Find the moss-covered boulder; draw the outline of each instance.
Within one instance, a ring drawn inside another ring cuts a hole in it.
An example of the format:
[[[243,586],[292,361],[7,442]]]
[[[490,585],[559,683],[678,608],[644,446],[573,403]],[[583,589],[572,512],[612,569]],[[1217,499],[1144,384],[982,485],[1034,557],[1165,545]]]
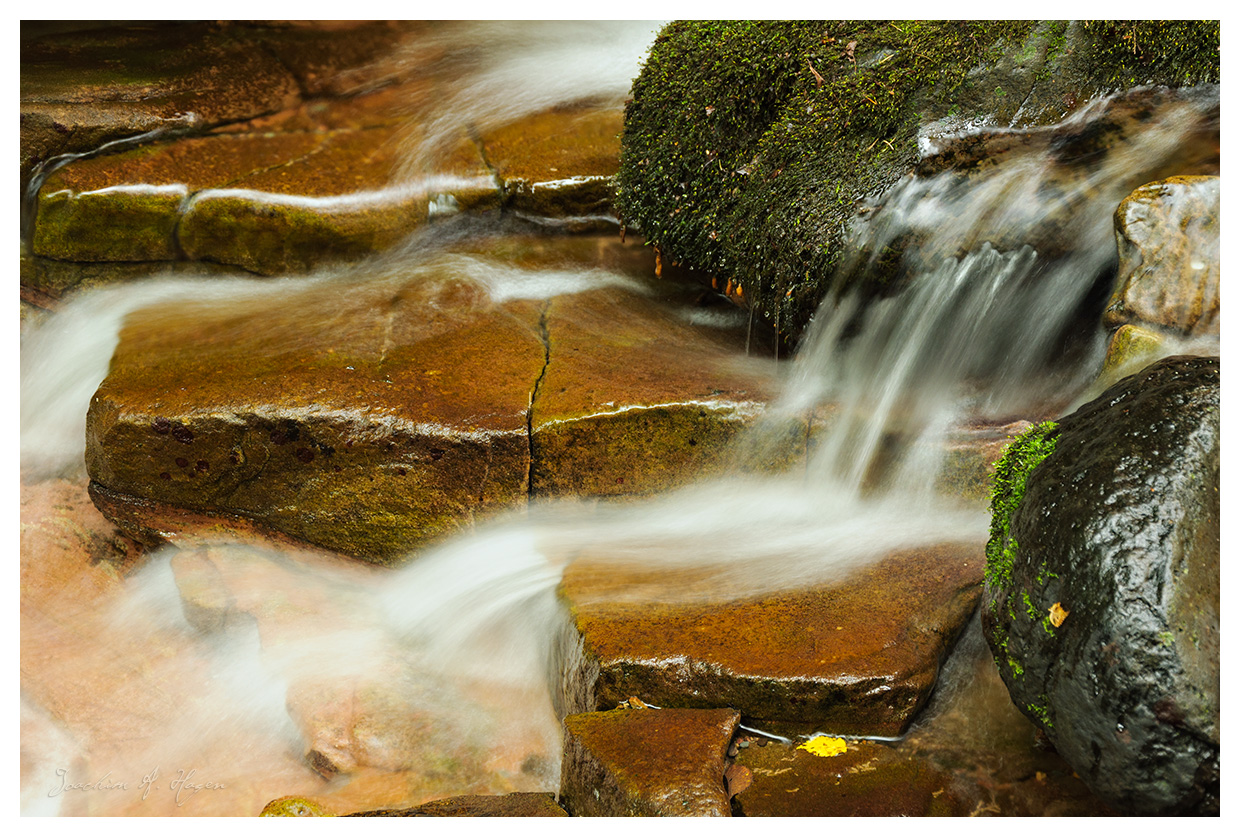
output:
[[[1040,424],[1012,445],[997,472],[982,615],[984,631],[1015,704],[1044,730],[1061,754],[1100,797],[1119,810],[1148,814],[1217,810],[1219,741],[1219,650],[1220,458],[1219,366],[1217,358],[1172,357],[1122,381],[1060,422]]]
[[[1219,81],[1218,22],[854,21],[731,22],[677,21],[662,30],[634,87],[626,114],[617,199],[622,216],[668,256],[744,286],[744,300],[782,331],[795,336],[815,311],[841,255],[846,225],[861,198],[878,194],[914,168],[927,135],[980,126],[1022,127],[1052,123],[1099,94],[1151,83],[1178,86]]]
[[[574,816],[730,816],[729,796],[725,778],[727,752],[741,715],[729,709],[685,709],[619,708],[611,711],[571,715],[564,719],[565,738],[561,774],[560,802]]]
[[[575,651],[570,648],[564,711],[584,711],[613,706],[633,694],[662,707],[734,707],[755,723],[803,730],[808,727],[858,735],[897,735],[906,729],[935,686],[939,665],[977,605],[983,564],[979,545],[945,544],[895,552],[838,580],[741,597],[718,570],[615,564],[583,558],[568,566],[559,592],[570,608],[580,640]],[[663,590],[675,590],[688,598],[669,597]]]

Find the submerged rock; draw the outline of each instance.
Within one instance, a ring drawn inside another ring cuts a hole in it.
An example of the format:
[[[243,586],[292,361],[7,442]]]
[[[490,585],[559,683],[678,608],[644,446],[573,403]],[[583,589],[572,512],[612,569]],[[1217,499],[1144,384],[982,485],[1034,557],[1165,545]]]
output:
[[[751,745],[739,752],[736,764],[746,766],[754,776],[753,785],[737,795],[734,805],[737,815],[822,817],[857,816],[962,816],[971,812],[954,791],[951,774],[930,764],[912,759],[882,744],[868,741],[850,741],[839,755],[820,757],[797,745],[772,742],[761,747]]]
[[[936,681],[939,665],[977,605],[984,561],[976,544],[946,544],[893,553],[837,582],[813,584],[739,599],[707,571],[614,566],[583,558],[568,566],[559,592],[570,607],[581,646],[572,653],[564,711],[577,712],[612,706],[631,694],[662,707],[733,707],[755,723],[865,735],[899,735],[924,705]],[[642,595],[641,588],[705,593],[700,600],[668,601],[666,595]]]
[[[1125,324],[1158,329],[1182,336],[1218,335],[1220,298],[1219,231],[1220,185],[1218,177],[1174,177],[1137,188],[1116,210],[1115,223],[1120,259],[1116,289],[1103,319],[1112,328]]]
[[[729,709],[706,710],[641,708],[572,715],[564,719],[565,734],[560,801],[572,816],[730,816],[728,789],[724,779],[727,751],[741,715]]]
[[[1058,423],[1040,425],[1016,443],[1000,465],[982,614],[984,631],[1015,704],[1041,727],[1062,755],[1101,798],[1118,809],[1143,814],[1218,810],[1219,766],[1219,525],[1220,426],[1218,358],[1165,358],[1121,382]]]

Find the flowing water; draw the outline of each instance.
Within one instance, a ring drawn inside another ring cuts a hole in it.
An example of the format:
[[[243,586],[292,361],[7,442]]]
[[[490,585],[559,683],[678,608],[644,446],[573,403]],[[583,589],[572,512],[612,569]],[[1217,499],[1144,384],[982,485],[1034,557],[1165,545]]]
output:
[[[112,593],[86,597],[79,609],[23,633],[23,811],[29,813],[255,813],[269,799],[288,794],[332,796],[343,808],[401,806],[443,795],[557,788],[561,729],[553,707],[560,662],[552,654],[568,618],[555,593],[565,564],[580,555],[711,572],[709,584],[634,588],[633,601],[746,595],[835,579],[899,547],[985,537],[987,516],[978,505],[934,492],[945,440],[954,427],[1038,417],[1076,397],[1100,364],[1099,296],[1115,260],[1109,214],[1128,190],[1174,162],[1201,106],[1175,104],[1081,176],[1050,147],[966,184],[950,172],[910,177],[889,192],[855,236],[856,259],[841,274],[865,272],[864,259],[898,237],[918,236],[903,291],[875,301],[844,290],[825,301],[794,360],[779,370],[784,395],[734,451],[734,472],[670,495],[626,504],[542,503],[420,555],[400,571],[380,570],[313,552],[237,545],[154,553]],[[374,264],[278,282],[161,279],[84,294],[22,337],[22,463],[26,477],[81,474],[85,408],[105,372],[122,321],[158,323],[158,308],[175,300],[235,310],[261,306],[274,295],[327,293],[346,298],[398,270],[453,276],[495,300],[556,297],[635,278],[600,268],[530,268],[479,255],[475,228],[463,219],[454,235],[424,236]],[[561,102],[622,97],[654,29],[649,24],[612,30],[566,26],[531,32],[480,28],[443,33],[443,47],[465,75],[430,127],[414,136],[404,176],[432,171],[436,154],[460,125],[495,125]],[[814,451],[805,467],[770,475],[761,467],[791,420],[814,414]],[[208,635],[183,600],[185,581],[200,578],[231,596],[230,615]],[[74,698],[49,682],[89,682],[97,709],[63,720]],[[197,771],[184,792],[141,795],[141,776],[175,779],[179,770]],[[97,780],[106,773],[125,789],[47,792],[66,776]],[[1067,206],[1075,219],[1048,242],[1042,228]],[[354,776],[326,783],[302,761],[308,750],[313,766]],[[76,624],[72,638],[107,637],[107,642],[65,642],[66,622]],[[62,649],[50,657],[38,654],[42,643]]]

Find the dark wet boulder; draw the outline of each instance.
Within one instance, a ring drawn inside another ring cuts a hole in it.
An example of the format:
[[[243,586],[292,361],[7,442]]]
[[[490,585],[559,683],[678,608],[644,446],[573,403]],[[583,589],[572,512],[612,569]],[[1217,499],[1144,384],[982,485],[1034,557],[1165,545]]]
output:
[[[623,221],[635,226],[668,257],[743,286],[745,302],[781,331],[796,336],[817,308],[841,256],[850,221],[867,210],[864,204],[914,170],[936,138],[983,128],[996,131],[1054,124],[1099,95],[1142,85],[1177,87],[1216,83],[1219,78],[1218,22],[908,21],[676,21],[662,30],[634,86],[626,114],[616,199]],[[1152,178],[1130,184],[1121,195]]]
[[[574,714],[564,719],[565,736],[560,795],[562,803],[572,816],[730,816],[725,778],[727,752],[741,715],[729,709],[683,709],[623,708],[605,712]]]
[[[1043,729],[1058,750],[1099,797],[1119,810],[1145,814],[1217,811],[1219,771],[1219,569],[1220,383],[1218,358],[1180,357],[1164,359],[1125,379],[1058,423],[1040,424],[1012,445],[998,469],[982,616],[984,630],[1014,703]]]

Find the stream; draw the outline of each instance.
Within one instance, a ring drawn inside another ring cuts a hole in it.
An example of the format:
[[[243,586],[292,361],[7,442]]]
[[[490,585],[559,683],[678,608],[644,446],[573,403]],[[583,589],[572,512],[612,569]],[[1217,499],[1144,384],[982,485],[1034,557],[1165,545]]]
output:
[[[390,570],[282,540],[200,541],[158,548],[116,570],[59,568],[53,580],[22,577],[22,813],[49,815],[252,815],[277,796],[315,796],[344,811],[407,806],[446,796],[558,790],[561,759],[562,647],[573,623],[558,590],[565,567],[580,558],[656,572],[624,594],[633,602],[720,602],[839,581],[895,551],[957,540],[984,545],[989,518],[984,501],[944,492],[940,479],[953,432],[1054,416],[1085,397],[1101,363],[1104,335],[1096,317],[1116,262],[1110,216],[1134,170],[1155,169],[1176,155],[1196,105],[1188,101],[1078,177],[1050,152],[1034,152],[965,186],[951,173],[905,178],[883,197],[881,209],[853,232],[856,254],[877,252],[888,242],[916,237],[919,267],[902,292],[876,300],[845,290],[827,297],[793,358],[776,361],[756,346],[743,364],[779,394],[729,449],[723,472],[663,494],[622,500],[536,498],[528,507],[489,515]],[[83,485],[86,412],[124,328],[138,333],[185,328],[185,317],[251,313],[237,321],[263,329],[261,312],[292,305],[306,309],[304,345],[273,329],[280,351],[295,353],[343,319],[330,300],[358,300],[414,275],[453,294],[462,288],[491,304],[562,299],[608,287],[660,293],[637,258],[616,267],[555,255],[559,237],[544,233],[551,256],[539,264],[511,256],[512,243],[539,237],[529,226],[457,216],[368,261],[300,277],[191,279],[165,276],[80,293],[21,335],[22,479],[51,485]],[[460,125],[491,126],[582,99],[620,104],[655,27],[562,25],[497,30],[483,24],[441,35],[457,90],[432,121],[410,129],[396,182],[431,177],[447,139]],[[973,623],[947,666],[934,700],[899,747],[985,746],[1024,722],[985,679],[989,656]],[[818,416],[808,457],[784,469],[767,467],[790,428],[807,415]],[[1089,222],[1067,225],[1050,256],[1024,242],[1066,205]],[[739,335],[748,326],[744,314],[717,308],[693,316]],[[982,221],[1006,231],[997,247]],[[644,251],[632,230],[626,249]]]

